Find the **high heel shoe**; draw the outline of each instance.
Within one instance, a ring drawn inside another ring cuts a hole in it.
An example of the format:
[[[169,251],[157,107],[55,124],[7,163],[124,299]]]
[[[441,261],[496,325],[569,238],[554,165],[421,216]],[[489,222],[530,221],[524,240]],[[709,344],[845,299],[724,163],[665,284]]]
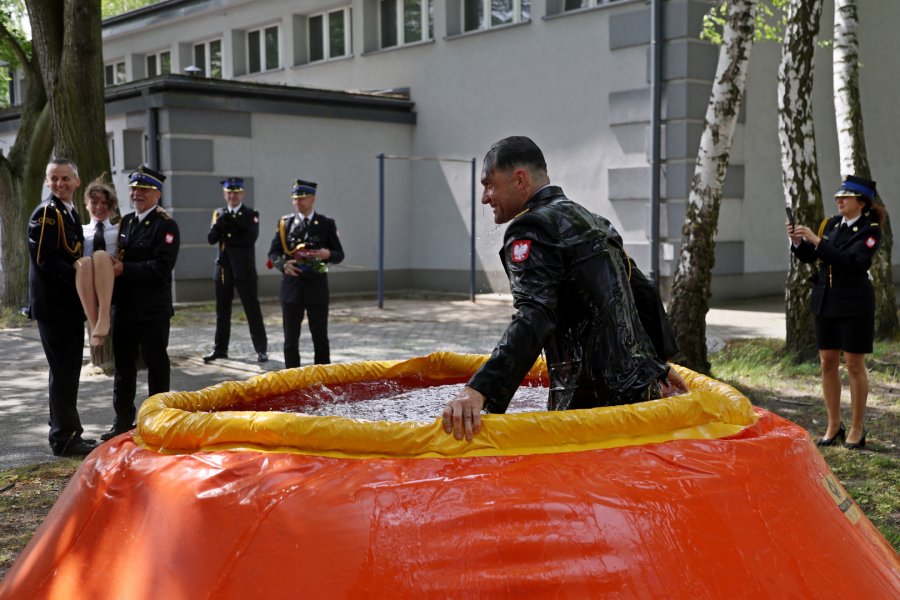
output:
[[[844,442],[842,447],[849,449],[861,449],[865,448],[866,442],[866,431],[864,430],[862,435],[858,442]]]
[[[841,440],[845,439],[846,431],[842,422],[839,428],[835,435],[830,438],[821,438],[814,443],[818,446],[832,446],[836,444],[839,437]]]

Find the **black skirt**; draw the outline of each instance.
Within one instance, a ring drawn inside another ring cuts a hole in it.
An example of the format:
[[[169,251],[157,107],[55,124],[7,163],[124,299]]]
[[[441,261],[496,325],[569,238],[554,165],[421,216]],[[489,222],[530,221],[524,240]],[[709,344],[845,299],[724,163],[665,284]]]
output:
[[[819,316],[814,316],[817,348],[821,350],[841,350],[852,353],[867,354],[873,352],[874,328],[874,312],[868,312],[863,314],[846,317],[834,318]]]

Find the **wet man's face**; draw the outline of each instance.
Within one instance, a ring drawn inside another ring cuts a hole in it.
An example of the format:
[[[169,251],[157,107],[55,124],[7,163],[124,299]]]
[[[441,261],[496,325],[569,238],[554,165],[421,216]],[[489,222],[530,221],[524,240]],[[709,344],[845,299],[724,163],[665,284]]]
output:
[[[514,169],[507,172],[502,172],[495,169],[489,172],[483,171],[481,181],[483,188],[481,203],[490,205],[494,213],[494,220],[496,224],[502,224],[508,222],[521,212],[527,199],[527,195],[523,195],[521,183],[521,169]]]
[[[62,165],[52,164],[48,166],[46,173],[46,184],[52,194],[64,202],[68,203],[72,203],[75,191],[80,185],[80,179],[70,165]]]

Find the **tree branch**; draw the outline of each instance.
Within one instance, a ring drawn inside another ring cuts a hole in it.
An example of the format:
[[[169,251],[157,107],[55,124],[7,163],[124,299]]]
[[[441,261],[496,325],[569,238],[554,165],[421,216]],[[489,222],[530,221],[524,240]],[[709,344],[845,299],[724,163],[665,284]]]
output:
[[[32,76],[30,61],[28,56],[18,39],[6,26],[7,25],[0,19],[0,40],[5,40],[10,47],[24,70],[28,71],[28,76]]]

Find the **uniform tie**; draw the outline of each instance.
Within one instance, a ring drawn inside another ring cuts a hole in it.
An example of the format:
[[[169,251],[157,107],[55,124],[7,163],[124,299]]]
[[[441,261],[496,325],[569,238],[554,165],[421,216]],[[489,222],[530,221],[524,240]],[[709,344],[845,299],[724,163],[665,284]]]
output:
[[[101,250],[106,251],[106,246],[104,234],[104,222],[98,222],[95,226],[95,230],[93,238],[93,251],[95,252]]]
[[[309,221],[309,217],[305,217],[301,220],[296,220],[293,228],[294,238],[301,241],[306,239]]]

